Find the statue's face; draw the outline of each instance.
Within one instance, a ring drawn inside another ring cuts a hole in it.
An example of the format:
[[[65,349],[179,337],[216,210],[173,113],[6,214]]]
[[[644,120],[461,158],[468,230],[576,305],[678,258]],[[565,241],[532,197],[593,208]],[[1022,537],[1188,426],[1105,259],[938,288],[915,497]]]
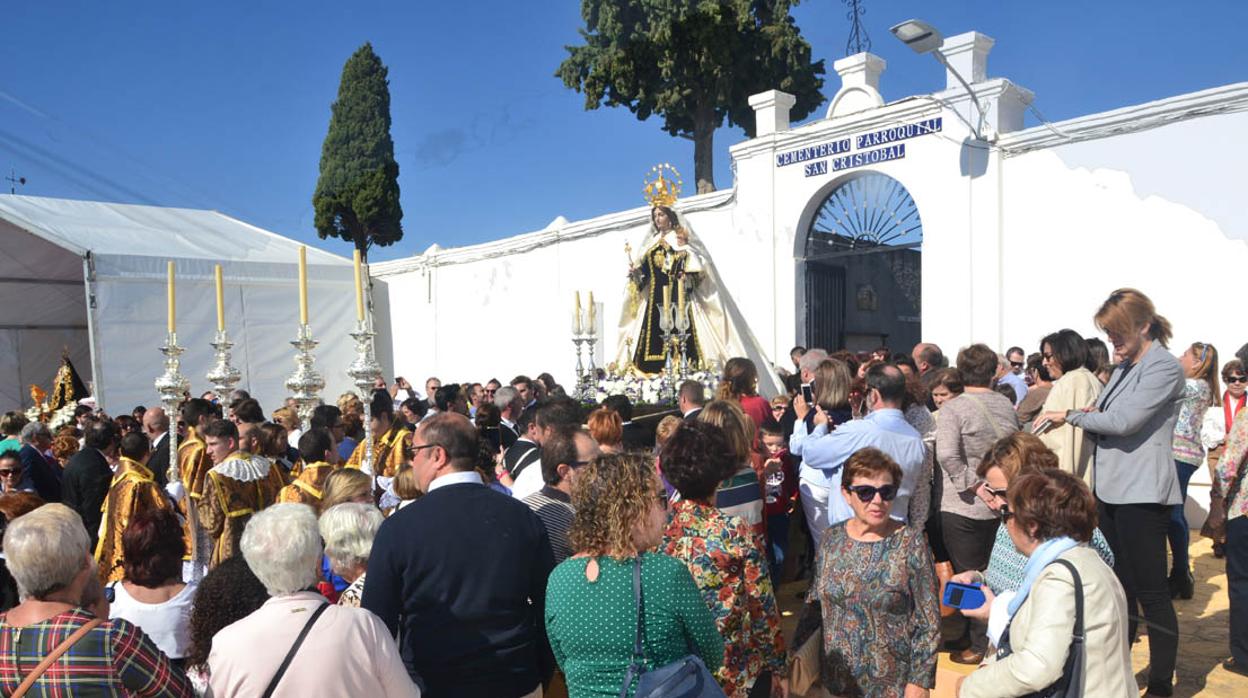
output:
[[[666,212],[661,209],[657,208],[654,209],[653,218],[655,226],[659,231],[664,232],[670,230],[673,226]]]

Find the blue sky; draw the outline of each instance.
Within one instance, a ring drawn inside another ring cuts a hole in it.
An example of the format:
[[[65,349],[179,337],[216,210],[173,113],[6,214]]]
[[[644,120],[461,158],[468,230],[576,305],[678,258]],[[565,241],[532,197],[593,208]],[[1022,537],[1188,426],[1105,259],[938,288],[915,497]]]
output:
[[[581,24],[578,0],[450,2],[238,2],[227,0],[195,6],[138,0],[124,3],[63,2],[5,3],[0,51],[0,173],[26,176],[25,194],[216,209],[284,235],[316,243],[311,203],[321,147],[344,59],[369,40],[389,68],[393,127],[402,191],[404,240],[374,253],[373,260],[409,256],[436,242],[445,247],[486,241],[542,228],[559,214],[573,221],[639,205],[641,180],[655,162],[671,161],[693,188],[692,143],[663,134],[657,118],[641,123],[626,109],[583,110],[583,96],[565,88],[553,74]],[[880,87],[888,100],[942,88],[942,69],[929,57],[916,56],[887,34],[888,25],[910,17],[923,17],[949,35],[976,29],[996,39],[988,71],[1035,91],[1037,108],[1055,121],[1247,79],[1248,49],[1239,29],[1248,25],[1248,2],[1178,3],[1155,0],[1039,3],[866,0],[865,26],[874,51],[889,63]],[[807,0],[793,12],[816,57],[826,59],[825,100],[840,84],[830,65],[844,55],[848,26],[841,0]],[[743,131],[724,127],[715,134],[716,184],[732,186],[728,146],[743,139]],[[346,254],[347,244],[333,240],[316,244]]]

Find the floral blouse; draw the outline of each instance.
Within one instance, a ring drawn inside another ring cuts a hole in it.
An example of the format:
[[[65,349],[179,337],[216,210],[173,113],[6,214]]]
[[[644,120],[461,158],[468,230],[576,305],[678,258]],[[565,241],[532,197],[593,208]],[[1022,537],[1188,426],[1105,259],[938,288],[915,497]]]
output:
[[[1174,431],[1172,446],[1174,460],[1199,467],[1204,457],[1204,451],[1201,439],[1201,427],[1206,412],[1212,403],[1211,390],[1207,382],[1202,379],[1187,378],[1180,399],[1180,408]]]
[[[846,521],[829,527],[819,544],[815,574],[792,642],[798,648],[815,632],[821,632],[821,677],[824,688],[835,696],[878,698],[902,696],[907,683],[926,688],[934,688],[940,621],[936,579],[931,555],[922,530],[902,525],[891,535],[877,542],[857,541],[847,534]]]
[[[1235,416],[1230,432],[1226,438],[1224,451],[1216,466],[1217,481],[1223,493],[1229,493],[1231,486],[1237,478],[1241,476],[1240,470],[1245,467],[1244,461],[1248,453],[1248,409],[1242,409]],[[1242,516],[1248,516],[1248,491],[1245,487],[1248,483],[1242,483],[1235,496],[1227,501],[1227,511],[1226,516],[1228,520]]]
[[[729,698],[745,697],[760,674],[769,669],[778,677],[786,674],[786,653],[780,625],[780,618],[765,555],[762,537],[740,518],[725,514],[715,507],[688,500],[673,503],[673,511],[665,532],[661,551],[685,563],[711,611],[725,645],[725,664],[715,675]]]

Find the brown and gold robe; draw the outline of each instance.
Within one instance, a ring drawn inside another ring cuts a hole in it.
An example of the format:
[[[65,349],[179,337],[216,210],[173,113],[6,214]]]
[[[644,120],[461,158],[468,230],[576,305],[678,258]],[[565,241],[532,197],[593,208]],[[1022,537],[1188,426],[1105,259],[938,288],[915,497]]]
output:
[[[236,451],[206,474],[201,498],[196,502],[199,521],[212,546],[208,564],[210,569],[236,554],[243,531],[252,515],[277,501],[278,493],[287,484],[279,466],[266,458]]]
[[[139,511],[156,508],[171,508],[172,504],[155,480],[152,472],[143,464],[122,456],[112,479],[110,487],[102,507],[103,516],[95,556],[101,581],[106,584],[124,578],[122,542],[121,538],[132,517]]]

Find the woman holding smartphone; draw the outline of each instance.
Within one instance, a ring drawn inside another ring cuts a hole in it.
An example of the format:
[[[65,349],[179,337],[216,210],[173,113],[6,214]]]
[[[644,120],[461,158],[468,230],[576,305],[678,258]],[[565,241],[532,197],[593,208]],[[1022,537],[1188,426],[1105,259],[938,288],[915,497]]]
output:
[[[1165,347],[1172,334],[1170,322],[1157,313],[1152,301],[1138,290],[1125,288],[1114,291],[1095,314],[1094,323],[1108,335],[1117,365],[1093,407],[1043,414],[1057,426],[1069,423],[1096,436],[1094,486],[1100,528],[1108,540],[1115,556],[1115,571],[1125,591],[1129,616],[1135,619],[1137,600],[1149,625],[1150,672],[1147,695],[1171,696],[1178,645],[1177,620],[1169,589],[1167,562],[1167,532],[1173,506],[1183,504],[1172,452],[1172,440],[1185,381],[1182,366]],[[1137,621],[1130,621],[1128,638],[1135,638]]]

